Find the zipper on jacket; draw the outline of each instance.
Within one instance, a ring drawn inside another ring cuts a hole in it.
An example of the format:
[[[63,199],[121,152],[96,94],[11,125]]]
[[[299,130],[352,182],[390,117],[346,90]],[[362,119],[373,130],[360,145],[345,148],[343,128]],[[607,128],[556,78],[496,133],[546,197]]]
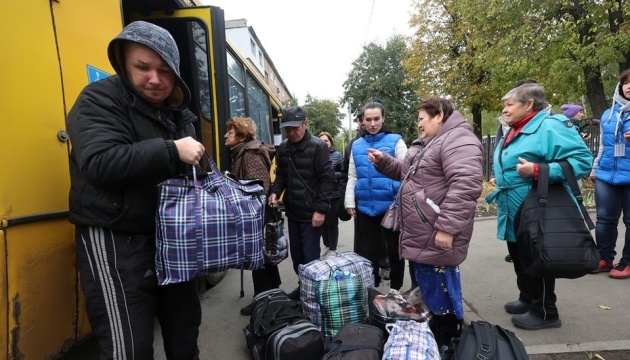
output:
[[[423,223],[427,223],[428,221],[425,215],[421,210],[419,206],[415,197],[413,199],[412,197],[412,202],[416,211],[418,214]]]

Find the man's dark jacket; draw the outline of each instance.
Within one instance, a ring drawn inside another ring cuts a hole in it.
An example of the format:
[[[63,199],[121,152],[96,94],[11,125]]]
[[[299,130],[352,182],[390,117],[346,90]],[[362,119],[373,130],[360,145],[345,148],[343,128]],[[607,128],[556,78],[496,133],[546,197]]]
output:
[[[280,144],[276,157],[276,177],[270,191],[279,197],[284,190],[283,201],[289,220],[299,222],[311,222],[314,210],[325,215],[329,210],[332,193],[335,182],[335,176],[327,146],[324,142],[314,136],[307,130],[303,138],[295,144],[286,139]],[[307,208],[305,199],[308,190],[297,175],[288,159],[291,158],[296,169],[308,187],[317,192],[317,200],[313,208]]]

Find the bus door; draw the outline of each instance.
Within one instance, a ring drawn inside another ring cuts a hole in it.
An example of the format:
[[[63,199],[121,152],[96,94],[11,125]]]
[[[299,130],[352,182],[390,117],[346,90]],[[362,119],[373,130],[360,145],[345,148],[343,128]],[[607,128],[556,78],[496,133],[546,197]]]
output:
[[[89,331],[89,325],[83,319],[75,261],[75,244],[72,225],[67,221],[69,180],[68,157],[68,138],[65,132],[65,113],[87,81],[85,57],[92,56],[98,60],[91,64],[97,67],[107,64],[106,43],[101,38],[114,36],[122,27],[118,0],[89,1],[4,2],[0,17],[0,48],[4,49],[0,62],[1,76],[0,87],[3,109],[0,119],[0,152],[2,164],[0,178],[0,358],[5,359],[48,359],[62,353]]]
[[[229,117],[229,101],[227,93],[227,62],[224,17],[223,11],[219,8],[209,6],[177,9],[167,13],[156,11],[147,16],[134,12],[125,17],[127,23],[138,20],[148,21],[166,29],[171,33],[177,43],[180,55],[180,71],[183,79],[191,90],[192,100],[188,108],[198,116],[197,133],[206,150],[212,155],[220,169],[227,169],[229,162],[229,151],[223,151],[223,136],[226,131],[225,123]]]

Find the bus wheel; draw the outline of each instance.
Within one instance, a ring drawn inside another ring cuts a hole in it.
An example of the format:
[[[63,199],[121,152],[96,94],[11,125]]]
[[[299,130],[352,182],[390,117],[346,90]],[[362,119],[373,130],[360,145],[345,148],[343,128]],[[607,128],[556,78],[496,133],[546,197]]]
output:
[[[227,274],[228,270],[224,270],[226,271],[215,273],[209,274],[205,276],[198,277],[196,280],[199,294],[203,294],[212,288],[220,283]]]

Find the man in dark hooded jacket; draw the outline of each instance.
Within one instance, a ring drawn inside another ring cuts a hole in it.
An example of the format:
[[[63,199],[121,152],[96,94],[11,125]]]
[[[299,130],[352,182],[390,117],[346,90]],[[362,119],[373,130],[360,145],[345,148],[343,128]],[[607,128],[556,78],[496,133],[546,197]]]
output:
[[[109,60],[117,75],[90,84],[84,88],[68,115],[66,122],[72,145],[70,157],[71,190],[69,219],[75,226],[77,265],[85,298],[88,317],[101,351],[100,359],[153,359],[153,333],[155,316],[159,318],[167,359],[200,359],[197,341],[201,319],[201,309],[195,283],[189,282],[159,287],[155,272],[155,217],[158,200],[158,183],[186,171],[188,164],[198,164],[206,149],[196,140],[193,122],[198,119],[186,108],[190,101],[190,91],[179,75],[179,55],[175,41],[166,30],[150,23],[139,21],[130,24],[108,45]]]

